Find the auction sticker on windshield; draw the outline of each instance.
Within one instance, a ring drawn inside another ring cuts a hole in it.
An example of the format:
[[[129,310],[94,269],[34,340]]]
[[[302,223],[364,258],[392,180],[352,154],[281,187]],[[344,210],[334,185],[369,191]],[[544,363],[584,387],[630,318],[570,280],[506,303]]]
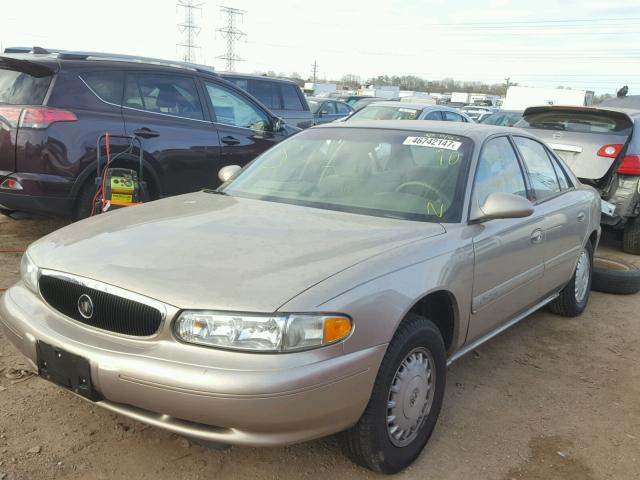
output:
[[[404,140],[403,145],[422,146],[434,148],[438,148],[452,150],[457,151],[462,144],[461,142],[447,139],[443,138],[429,137],[423,137],[409,136]]]

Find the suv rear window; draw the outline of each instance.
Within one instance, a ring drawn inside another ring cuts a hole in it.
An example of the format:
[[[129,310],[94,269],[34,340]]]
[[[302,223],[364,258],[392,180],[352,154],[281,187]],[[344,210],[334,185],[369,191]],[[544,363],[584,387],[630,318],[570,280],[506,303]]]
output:
[[[0,68],[0,104],[25,105],[41,105],[43,102],[49,87],[51,80],[51,76],[36,77],[24,72],[11,69]]]
[[[557,130],[569,132],[588,133],[605,133],[627,135],[631,133],[632,125],[630,120],[621,115],[618,115],[606,112],[594,112],[564,111],[552,110],[550,111],[537,111],[525,115],[517,125],[518,126],[549,130]]]

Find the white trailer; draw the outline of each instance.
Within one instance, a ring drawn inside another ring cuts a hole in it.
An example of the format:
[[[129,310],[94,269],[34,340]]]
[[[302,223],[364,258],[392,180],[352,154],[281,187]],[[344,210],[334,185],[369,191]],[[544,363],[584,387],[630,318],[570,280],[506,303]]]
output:
[[[592,106],[594,91],[568,89],[550,88],[511,86],[507,91],[505,99],[503,103],[502,108],[506,110],[523,110],[528,107],[533,106],[553,105],[576,106]]]

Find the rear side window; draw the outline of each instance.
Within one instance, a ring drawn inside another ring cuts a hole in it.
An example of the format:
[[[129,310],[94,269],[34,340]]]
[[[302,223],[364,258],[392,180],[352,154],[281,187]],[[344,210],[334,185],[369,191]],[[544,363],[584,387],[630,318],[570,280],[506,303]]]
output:
[[[549,130],[556,130],[570,132],[593,133],[604,133],[624,135],[631,134],[632,124],[629,119],[622,115],[618,115],[602,111],[603,112],[548,110],[550,111],[538,111],[530,113],[524,116],[517,126]]]
[[[533,140],[522,137],[514,137],[514,141],[526,165],[537,200],[543,200],[556,194],[561,191],[554,167],[544,147],[539,143]]]
[[[123,106],[140,109],[151,112],[164,114],[193,119],[203,119],[203,110],[198,95],[195,80],[188,76],[142,73],[128,73],[127,78]]]
[[[285,110],[290,110],[301,111],[305,110],[300,98],[299,92],[299,87],[293,85],[287,84],[281,84],[281,89],[283,104]]]
[[[101,100],[118,105],[121,105],[124,82],[124,76],[122,72],[112,71],[103,71],[99,72],[91,72],[82,74],[81,77],[86,83]]]
[[[268,108],[277,110],[282,108],[279,95],[279,90],[278,85],[274,82],[257,80],[249,81],[249,92]]]
[[[440,111],[432,111],[426,115],[424,119],[427,120],[431,120],[440,121],[442,120],[442,116]]]
[[[24,72],[11,69],[0,68],[0,104],[25,105],[41,105],[43,102],[49,87],[52,77],[48,75],[41,77],[37,77]]]

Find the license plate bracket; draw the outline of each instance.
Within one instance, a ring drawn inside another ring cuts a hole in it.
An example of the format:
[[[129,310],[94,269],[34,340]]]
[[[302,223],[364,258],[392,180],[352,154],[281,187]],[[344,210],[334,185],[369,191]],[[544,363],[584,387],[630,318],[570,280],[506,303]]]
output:
[[[72,391],[92,401],[99,401],[101,397],[93,386],[91,378],[91,370],[89,361],[82,357],[53,346],[39,340],[36,345],[38,370],[39,375],[43,378],[57,385]]]

